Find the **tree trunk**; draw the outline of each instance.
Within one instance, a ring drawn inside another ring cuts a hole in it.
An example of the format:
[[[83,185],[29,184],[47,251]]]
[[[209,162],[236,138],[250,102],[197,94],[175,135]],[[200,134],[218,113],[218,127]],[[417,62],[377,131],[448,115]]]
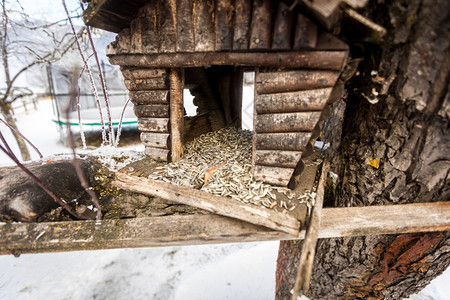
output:
[[[450,1],[415,0],[411,1],[373,1],[364,14],[388,29],[386,40],[377,47],[359,44],[358,50],[364,50],[364,61],[360,64],[359,73],[347,86],[347,98],[334,104],[336,112],[324,129],[324,139],[333,143],[326,156],[332,163],[333,171],[339,175],[335,198],[325,203],[332,206],[361,206],[419,202],[446,201],[450,198],[450,131],[449,73],[450,65]],[[361,237],[320,240],[317,247],[309,296],[313,299],[401,299],[419,291],[450,265],[450,232],[435,233]],[[276,299],[290,299],[290,292],[294,284],[302,243],[281,242],[278,256]],[[378,168],[367,163],[376,159],[379,164]]]
[[[23,161],[27,161],[31,160],[31,157],[29,151],[25,142],[20,135],[16,134],[13,130],[12,133],[18,145],[22,158]],[[6,122],[13,128],[19,131],[19,130],[11,113],[11,111],[4,103],[0,103],[0,108],[1,112],[4,117]]]

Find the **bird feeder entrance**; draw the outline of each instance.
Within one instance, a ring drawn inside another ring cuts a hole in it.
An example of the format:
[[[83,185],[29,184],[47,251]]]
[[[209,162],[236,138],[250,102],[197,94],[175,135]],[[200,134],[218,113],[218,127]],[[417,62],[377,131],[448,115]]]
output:
[[[152,1],[140,9],[136,18],[132,20],[129,27],[120,31],[115,42],[109,45],[107,52],[111,63],[120,65],[137,116],[146,155],[158,161],[176,161],[182,158],[184,144],[201,134],[228,126],[241,128],[242,118],[241,114],[243,71],[255,71],[254,122],[252,156],[252,172],[255,180],[275,185],[293,187],[293,177],[301,168],[301,158],[311,151],[312,145],[320,132],[319,123],[324,108],[338,79],[348,52],[348,47],[336,38],[318,28],[316,24],[301,14],[293,11],[282,1],[275,5],[270,1],[236,1],[241,4],[232,6],[230,1],[214,1],[211,8],[208,2],[187,0],[176,3],[169,1]],[[185,117],[183,106],[183,89],[189,89],[194,96],[194,102],[197,107],[197,116]]]

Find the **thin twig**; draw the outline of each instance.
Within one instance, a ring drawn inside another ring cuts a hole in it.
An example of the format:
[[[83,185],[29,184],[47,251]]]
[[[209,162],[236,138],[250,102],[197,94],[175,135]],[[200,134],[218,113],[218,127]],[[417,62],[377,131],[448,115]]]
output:
[[[73,157],[71,162],[75,169],[78,177],[82,186],[90,196],[92,201],[94,205],[97,210],[97,214],[96,217],[97,221],[101,220],[101,209],[96,194],[92,190],[92,189],[89,185],[83,172],[79,161],[76,156],[75,143],[73,135],[70,126],[70,122],[67,122],[67,127],[69,144],[72,150]],[[66,118],[69,119],[70,115],[70,109],[76,97],[76,87],[78,87],[78,78],[75,76],[76,72],[73,72],[73,75],[71,89],[71,94],[69,104],[66,109]]]
[[[90,26],[86,26],[86,30],[88,35],[88,37],[93,53],[97,66],[99,74],[99,77],[103,93],[106,111],[107,113],[108,120],[109,140],[109,144],[112,146],[113,142],[114,130],[113,132],[111,113],[108,96],[107,93],[105,82],[100,64],[100,62],[98,56],[92,37],[91,33]],[[84,5],[82,1],[80,1],[80,4],[83,14],[85,10]]]
[[[74,36],[75,37],[77,46],[85,67],[88,73],[88,75],[93,91],[99,112],[102,130],[102,140],[104,144],[106,141],[106,131],[103,116],[102,110],[100,102],[95,84],[92,73],[89,66],[87,61],[81,48],[81,46],[72,21],[70,18],[69,12],[66,5],[65,0],[61,0],[64,7],[67,16]]]
[[[10,152],[2,146],[0,144],[0,150],[2,150],[9,158],[15,162],[18,167],[19,167],[37,184],[51,197],[53,198],[53,200],[70,213],[70,214],[79,219],[80,219],[84,218],[75,210],[63,200],[54,194],[46,185],[27,168],[22,164],[14,154],[14,153]],[[0,135],[2,135],[1,133],[0,131]]]
[[[22,138],[36,151],[40,158],[43,158],[43,156],[36,146],[22,134],[17,130],[10,125],[4,120],[1,118],[0,117],[0,121],[4,123],[8,128],[17,134]],[[9,146],[8,147],[9,149]]]
[[[80,105],[81,89],[80,84],[77,84],[77,104],[78,120],[78,124],[79,124],[81,140],[82,140],[83,149],[87,150],[86,140],[82,124],[81,119],[81,103]],[[83,67],[79,75],[79,80],[78,82],[80,83],[82,75],[84,72],[85,68]]]
[[[116,138],[115,147],[118,147],[120,139],[121,132],[122,128],[122,124],[125,111],[129,102],[130,102],[130,98],[128,98],[123,108],[119,122],[118,127],[117,135]]]

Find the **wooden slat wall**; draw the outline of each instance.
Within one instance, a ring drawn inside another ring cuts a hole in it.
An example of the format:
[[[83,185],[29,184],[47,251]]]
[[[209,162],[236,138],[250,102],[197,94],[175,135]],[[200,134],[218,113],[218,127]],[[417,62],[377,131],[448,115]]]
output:
[[[145,154],[149,157],[158,161],[171,161],[171,152],[170,117],[170,86],[169,71],[165,69],[155,69],[129,68],[123,67],[121,70],[124,77],[126,86],[130,90],[129,95],[130,99],[134,105],[134,111],[138,119],[138,127],[141,132],[141,140],[145,147]]]
[[[319,70],[310,71],[302,70],[289,70],[281,69],[276,71],[260,69],[256,71],[255,84],[255,104],[253,150],[253,173],[255,180],[259,180],[276,185],[287,186],[290,181],[296,167],[311,140],[312,134],[321,116],[321,112],[325,105],[331,93],[339,74],[335,71]]]
[[[121,31],[118,36],[117,40],[108,46],[108,55],[131,53],[136,54],[146,54],[169,53],[237,51],[256,50],[272,50],[322,49],[319,38],[321,33],[317,25],[305,16],[297,13],[282,1],[266,0],[233,0],[156,0],[150,2],[139,10],[137,17],[131,21],[130,27]],[[333,39],[332,43],[326,48],[337,50],[343,48],[339,41]]]

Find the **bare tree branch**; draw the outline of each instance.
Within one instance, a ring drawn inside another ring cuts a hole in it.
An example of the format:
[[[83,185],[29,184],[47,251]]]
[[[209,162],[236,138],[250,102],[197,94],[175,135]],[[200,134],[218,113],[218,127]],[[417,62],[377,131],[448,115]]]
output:
[[[73,24],[70,18],[69,17],[69,22],[71,26],[73,34],[75,38],[77,46],[85,67],[88,73],[88,75],[93,91],[99,112],[102,130],[102,140],[104,144],[106,141],[106,133],[103,115],[101,106],[97,91],[93,77],[90,68],[82,50]],[[65,10],[67,16],[69,16],[69,12],[66,5],[65,0],[62,0],[62,3]]]
[[[40,158],[43,158],[43,156],[36,146],[30,141],[21,133],[9,124],[4,120],[0,118],[0,121],[4,123],[9,129],[13,131],[17,134],[21,136],[32,148],[36,151]],[[4,141],[5,147],[6,145],[9,150],[9,145],[8,147],[6,141]],[[2,136],[3,138],[3,135]],[[12,151],[11,152],[12,154]]]

